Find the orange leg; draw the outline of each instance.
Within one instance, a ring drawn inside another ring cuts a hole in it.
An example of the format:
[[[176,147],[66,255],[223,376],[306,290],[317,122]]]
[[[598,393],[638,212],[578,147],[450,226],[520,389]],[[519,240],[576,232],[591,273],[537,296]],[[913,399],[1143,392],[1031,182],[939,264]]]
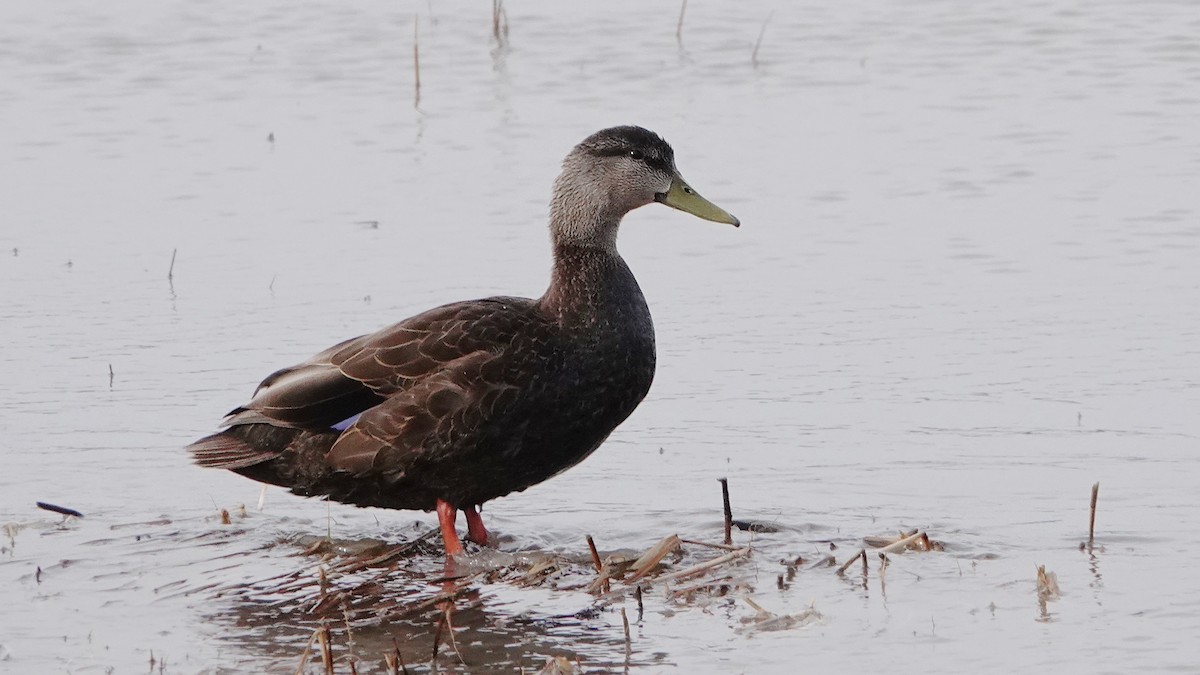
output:
[[[444,541],[445,551],[447,556],[459,555],[464,553],[464,549],[455,529],[456,513],[456,508],[445,500],[437,499],[436,506],[442,537]]]
[[[481,517],[475,507],[470,506],[463,508],[468,524],[468,539],[471,541],[480,545],[487,545],[489,535],[484,525]]]

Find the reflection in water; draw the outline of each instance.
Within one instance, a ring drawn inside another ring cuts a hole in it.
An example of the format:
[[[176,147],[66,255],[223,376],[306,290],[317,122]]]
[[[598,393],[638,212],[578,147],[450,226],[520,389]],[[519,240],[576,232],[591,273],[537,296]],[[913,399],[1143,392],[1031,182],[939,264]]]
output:
[[[513,555],[483,550],[459,564],[445,564],[433,530],[404,544],[390,544],[376,540],[341,541],[304,537],[285,543],[300,556],[301,566],[285,574],[202,591],[225,609],[206,613],[205,620],[218,627],[219,641],[271,659],[280,667],[300,659],[305,646],[319,630],[329,629],[334,662],[383,663],[394,652],[406,664],[428,664],[444,672],[505,672],[540,668],[550,654],[587,665],[587,672],[604,672],[645,663],[609,626],[614,611],[609,605],[622,594],[596,600],[581,592],[595,576],[586,561],[533,552]],[[542,607],[516,608],[513,591],[540,588],[558,596]],[[581,607],[575,612],[550,613],[573,603]]]

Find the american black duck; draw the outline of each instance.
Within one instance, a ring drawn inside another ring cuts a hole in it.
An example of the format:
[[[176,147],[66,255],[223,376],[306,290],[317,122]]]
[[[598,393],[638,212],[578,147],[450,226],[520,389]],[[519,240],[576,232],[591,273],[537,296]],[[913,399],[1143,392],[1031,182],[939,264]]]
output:
[[[220,431],[188,446],[200,466],[228,469],[259,481],[290,488],[293,493],[362,506],[437,511],[448,556],[464,551],[454,528],[457,509],[466,512],[469,539],[484,545],[488,536],[476,508],[483,503],[544,481],[583,460],[632,412],[649,390],[655,369],[655,339],[650,313],[637,281],[615,248],[619,222],[628,211],[656,201],[712,221],[740,225],[737,219],[694,192],[676,170],[673,149],[656,134],[634,125],[605,129],[586,138],[569,153],[554,187],[549,217],[554,261],[550,286],[541,298],[494,297],[439,306],[376,332],[339,343],[300,364],[274,372],[260,384],[249,402],[229,412]]]

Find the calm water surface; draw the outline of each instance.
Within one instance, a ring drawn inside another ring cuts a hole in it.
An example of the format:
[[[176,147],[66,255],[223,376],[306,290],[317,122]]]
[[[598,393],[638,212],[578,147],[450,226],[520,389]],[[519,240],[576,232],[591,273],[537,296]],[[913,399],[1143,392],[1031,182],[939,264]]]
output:
[[[841,671],[1199,671],[1200,579],[1188,570],[1200,533],[1200,270],[1200,11],[1193,3],[741,3],[735,8],[691,2],[677,43],[678,7],[626,1],[588,8],[513,1],[507,46],[492,40],[489,8],[465,3],[84,3],[6,3],[0,10],[0,373],[0,523],[7,523],[0,560],[0,672],[138,672],[154,654],[167,672],[293,672],[312,627],[300,616],[206,592],[205,586],[264,580],[304,566],[300,536],[402,541],[434,525],[431,515],[352,509],[269,491],[262,512],[256,483],[191,466],[181,446],[210,430],[269,371],[438,303],[498,293],[538,296],[547,282],[546,201],[562,155],[588,132],[618,123],[639,123],[667,136],[689,181],[744,221],[739,231],[652,206],[627,217],[620,244],[655,313],[661,362],[651,397],[593,458],[555,480],[489,505],[506,551],[534,548],[581,555],[586,532],[607,548],[644,548],[669,533],[713,540],[721,528],[718,477],[729,476],[737,516],[779,522],[782,532],[755,535],[754,586],[696,608],[647,594],[645,617],[633,625],[631,671],[648,673]],[[459,636],[473,672],[516,672],[563,653],[602,673],[625,658],[617,609],[562,620],[590,606],[591,596],[494,584]],[[856,551],[862,536],[926,527],[945,553],[896,556],[884,579],[852,580],[804,569],[788,589],[776,588],[779,558]],[[820,623],[778,632],[743,632],[745,594],[775,613],[819,609]],[[1101,482],[1097,550],[1083,553],[1090,485]],[[1039,604],[1034,583],[1038,564],[1057,574],[1063,597]],[[33,507],[36,500],[68,504],[87,516],[67,523]],[[421,103],[413,103],[412,34],[419,16]],[[417,673],[432,638],[406,628]],[[215,514],[242,504],[250,511],[227,526]],[[361,636],[363,650],[391,640],[384,630]],[[409,583],[438,572],[431,553]]]

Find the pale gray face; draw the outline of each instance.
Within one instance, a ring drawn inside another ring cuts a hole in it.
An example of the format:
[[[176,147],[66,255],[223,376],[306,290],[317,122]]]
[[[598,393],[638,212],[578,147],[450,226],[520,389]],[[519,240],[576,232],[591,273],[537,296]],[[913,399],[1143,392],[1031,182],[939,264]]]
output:
[[[598,188],[607,195],[610,206],[623,213],[655,201],[656,197],[667,192],[676,174],[673,149],[661,137],[640,127],[625,126],[606,129],[592,134],[578,145],[572,153],[578,161],[590,165],[587,175],[599,183]]]
[[[616,228],[622,217],[630,211],[655,201],[709,220],[738,225],[737,219],[697,194],[682,178],[675,166],[674,153],[669,144],[652,132],[636,126],[621,126],[596,132],[577,145],[564,161],[563,172],[557,181],[552,206],[552,229],[557,240],[579,242],[606,248],[615,246]]]
[[[651,165],[638,155],[625,154],[599,157],[593,156],[587,157],[595,168],[588,173],[592,179],[596,181],[598,189],[607,195],[610,207],[621,214],[651,203],[669,190],[675,174],[674,170]]]

